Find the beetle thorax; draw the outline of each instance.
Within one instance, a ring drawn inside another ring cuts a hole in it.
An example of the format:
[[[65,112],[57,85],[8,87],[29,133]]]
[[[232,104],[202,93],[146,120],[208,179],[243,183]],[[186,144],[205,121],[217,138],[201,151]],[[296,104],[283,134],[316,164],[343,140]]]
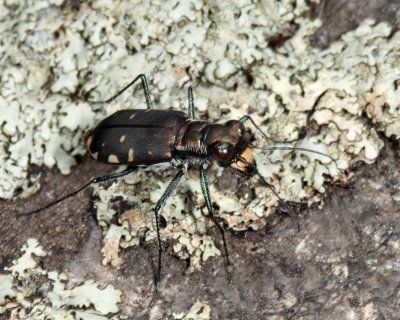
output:
[[[175,141],[175,149],[182,153],[189,153],[195,156],[207,156],[207,148],[204,142],[208,130],[208,126],[210,126],[210,122],[206,121],[196,120],[186,120],[184,124],[180,128]]]
[[[175,148],[181,156],[188,157],[199,157],[201,158],[213,156],[222,166],[226,166],[233,161],[236,156],[240,154],[247,145],[244,140],[244,136],[245,130],[243,124],[238,121],[234,120],[229,121],[224,124],[216,124],[205,121],[193,120],[186,120],[184,124],[181,127],[176,137]]]

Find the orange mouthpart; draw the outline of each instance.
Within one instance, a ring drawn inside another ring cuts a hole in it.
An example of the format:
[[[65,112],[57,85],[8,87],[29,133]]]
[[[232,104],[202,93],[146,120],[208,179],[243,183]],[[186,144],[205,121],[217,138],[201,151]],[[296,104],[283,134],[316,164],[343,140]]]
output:
[[[232,168],[239,171],[244,173],[248,172],[248,169],[250,165],[254,160],[254,157],[250,147],[246,147],[240,155],[240,157],[244,159],[246,162],[243,161],[239,159],[236,161],[231,163],[230,166]]]

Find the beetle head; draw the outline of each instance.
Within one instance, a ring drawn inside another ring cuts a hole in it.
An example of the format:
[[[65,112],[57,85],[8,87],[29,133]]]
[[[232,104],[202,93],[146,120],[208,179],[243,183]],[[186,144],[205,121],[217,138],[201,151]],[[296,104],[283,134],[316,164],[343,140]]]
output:
[[[254,172],[253,168],[255,165],[254,158],[251,150],[245,138],[245,128],[242,122],[235,120],[231,120],[222,125],[214,125],[207,134],[206,145],[207,143],[209,151],[221,166],[229,166],[241,174],[252,176]]]

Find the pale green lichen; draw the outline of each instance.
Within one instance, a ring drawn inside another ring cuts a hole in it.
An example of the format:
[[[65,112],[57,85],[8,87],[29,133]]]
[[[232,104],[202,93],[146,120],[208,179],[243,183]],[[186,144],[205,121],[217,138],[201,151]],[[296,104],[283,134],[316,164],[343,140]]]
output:
[[[69,284],[67,275],[56,271],[48,271],[41,268],[32,256],[41,257],[47,254],[36,239],[28,239],[26,244],[20,249],[23,253],[21,257],[13,262],[11,266],[4,269],[9,273],[0,275],[0,315],[10,312],[15,319],[68,319],[103,320],[108,319],[105,315],[119,312],[118,304],[121,302],[120,297],[122,293],[111,285],[109,285],[103,289],[98,288],[99,285],[93,280],[85,280],[82,284],[73,286]]]
[[[25,274],[26,270],[34,268],[37,266],[37,262],[33,259],[32,254],[36,256],[41,257],[46,255],[46,253],[43,249],[39,244],[39,243],[36,239],[30,238],[25,245],[21,248],[23,255],[17,260],[12,262],[12,266],[4,269],[10,271],[14,275],[18,275],[22,277]]]
[[[49,279],[53,281],[53,287],[52,291],[48,293],[47,297],[51,303],[53,308],[59,309],[65,306],[69,306],[81,308],[89,308],[93,306],[97,313],[103,314],[105,315],[109,313],[115,313],[119,311],[117,304],[121,302],[120,297],[120,292],[110,285],[103,289],[99,289],[94,280],[87,280],[81,285],[70,289],[66,289],[66,277],[60,277],[57,272],[49,272],[48,275]]]
[[[117,5],[111,1],[97,1],[91,4],[82,3],[79,11],[69,15],[68,6],[61,7],[63,1],[48,0],[37,2],[7,2],[2,6],[0,27],[2,41],[0,45],[2,90],[0,97],[0,106],[3,111],[0,115],[1,132],[0,143],[2,165],[0,173],[3,178],[0,182],[0,197],[10,199],[17,187],[27,188],[27,169],[29,164],[56,166],[65,174],[75,162],[74,156],[85,152],[81,140],[83,132],[106,115],[120,108],[144,106],[143,96],[138,94],[123,106],[90,106],[85,103],[73,101],[62,94],[74,92],[81,85],[85,91],[93,90],[94,99],[101,99],[114,93],[139,73],[146,73],[153,84],[152,90],[160,102],[159,108],[178,107],[182,101],[173,85],[177,82],[183,83],[191,78],[182,71],[189,65],[192,76],[205,71],[211,75],[217,72],[219,84],[228,81],[233,69],[238,70],[255,61],[255,57],[261,58],[261,53],[255,46],[266,47],[265,39],[279,31],[282,23],[308,9],[304,2],[290,0],[282,2],[263,1],[256,6],[250,2],[225,2],[218,6],[195,0],[190,2],[174,1],[147,3],[124,2]],[[249,50],[243,50],[243,61],[238,63],[225,54],[225,46],[232,42],[237,42]],[[232,24],[234,6],[241,12],[238,23]],[[214,14],[212,19],[205,14],[211,10]],[[238,39],[238,34],[243,34],[243,39]],[[214,32],[212,24],[218,28]],[[251,38],[245,40],[247,33]]]
[[[280,151],[267,152],[255,150],[259,170],[275,188],[283,199],[318,201],[314,190],[323,192],[325,179],[335,179],[355,161],[374,162],[383,144],[377,133],[381,131],[387,136],[400,137],[399,56],[400,32],[390,35],[391,29],[389,25],[368,20],[325,49],[311,48],[308,39],[321,23],[300,17],[308,8],[305,1],[283,0],[205,2],[198,0],[185,1],[119,2],[104,0],[81,4],[79,10],[62,12],[61,1],[7,1],[2,7],[0,23],[1,36],[0,51],[1,60],[0,133],[0,197],[10,199],[18,187],[27,188],[26,176],[29,164],[56,166],[64,173],[68,173],[76,155],[85,153],[82,141],[83,132],[106,116],[120,109],[145,108],[145,100],[140,85],[119,97],[116,102],[103,105],[74,101],[65,94],[90,92],[92,100],[105,100],[141,73],[147,74],[155,108],[187,110],[187,82],[194,87],[198,116],[215,122],[237,119],[250,112],[253,119],[269,136],[279,140],[291,140],[298,137],[300,129],[312,125],[319,134],[304,139],[293,145],[331,154],[336,160],[336,164],[328,158],[313,153]],[[104,262],[119,266],[122,262],[118,256],[119,246],[137,245],[139,236],[150,242],[156,240],[153,209],[174,174],[173,170],[159,173],[139,171],[107,188],[96,186],[98,220],[104,231]],[[175,254],[183,259],[191,258],[191,270],[200,267],[201,261],[221,253],[206,234],[210,222],[196,174],[190,170],[161,212],[168,225],[162,231],[162,238],[176,239]],[[263,228],[266,218],[278,201],[269,190],[254,179],[248,184],[256,190],[254,199],[241,199],[234,191],[217,189],[214,184],[222,172],[214,165],[209,171],[211,198],[219,207],[218,215],[231,229],[242,230]],[[270,48],[266,39],[280,33],[293,21],[299,28],[281,47]],[[117,195],[136,206],[121,216],[121,225],[112,224],[116,211],[110,203]],[[249,123],[245,123],[255,134],[257,146],[267,144]],[[248,84],[247,75],[253,78],[252,86]],[[363,118],[365,114],[371,119],[370,124]],[[38,189],[32,185],[31,192]]]
[[[13,276],[9,275],[0,274],[0,307],[6,303],[6,298],[15,298],[16,296],[16,291],[12,288],[13,284]]]
[[[207,302],[203,302],[199,301],[192,306],[188,312],[176,313],[173,314],[174,319],[179,320],[206,320],[210,319],[211,313],[211,309]]]

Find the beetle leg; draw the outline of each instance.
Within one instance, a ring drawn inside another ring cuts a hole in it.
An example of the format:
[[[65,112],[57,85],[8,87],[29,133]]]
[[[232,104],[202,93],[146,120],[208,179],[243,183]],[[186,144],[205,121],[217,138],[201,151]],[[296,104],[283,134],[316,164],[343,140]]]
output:
[[[162,267],[161,263],[162,249],[160,233],[159,218],[158,213],[165,203],[165,202],[176,188],[178,184],[184,173],[184,168],[181,168],[180,170],[170,182],[167,187],[163,194],[157,203],[155,207],[155,213],[156,227],[158,243],[158,268],[156,281],[154,294],[153,298],[156,296],[161,277],[161,267]]]
[[[119,178],[129,174],[134,171],[137,167],[128,167],[127,169],[121,172],[95,178],[94,178],[80,188],[54,201],[41,208],[29,212],[21,213],[17,214],[17,217],[24,216],[32,215],[59,203],[65,200],[70,197],[74,196],[88,187],[92,184],[97,183],[99,183]]]
[[[192,87],[189,87],[188,90],[188,97],[189,103],[188,107],[189,115],[190,119],[193,120],[195,119],[195,114],[193,98],[193,92]]]
[[[150,97],[150,95],[146,78],[147,77],[143,74],[141,74],[140,77],[141,77],[142,85],[145,95],[147,107],[147,109],[152,109],[152,105]],[[132,84],[134,83],[133,81]]]
[[[110,98],[104,101],[100,101],[84,100],[86,101],[95,104],[109,103],[111,102],[119,96],[140,79],[141,79],[142,85],[145,95],[147,107],[147,109],[152,109],[152,105],[150,97],[150,95],[147,82],[146,77],[144,74],[140,74],[133,80],[122,89]]]
[[[213,214],[213,210],[211,202],[209,190],[208,185],[208,180],[204,170],[200,168],[201,187],[204,195],[207,208],[209,212],[211,218],[220,231],[222,238],[226,257],[226,261],[228,269],[229,280],[231,284],[233,284],[233,280],[231,271],[231,267],[229,258],[228,251],[223,228],[216,220]]]

